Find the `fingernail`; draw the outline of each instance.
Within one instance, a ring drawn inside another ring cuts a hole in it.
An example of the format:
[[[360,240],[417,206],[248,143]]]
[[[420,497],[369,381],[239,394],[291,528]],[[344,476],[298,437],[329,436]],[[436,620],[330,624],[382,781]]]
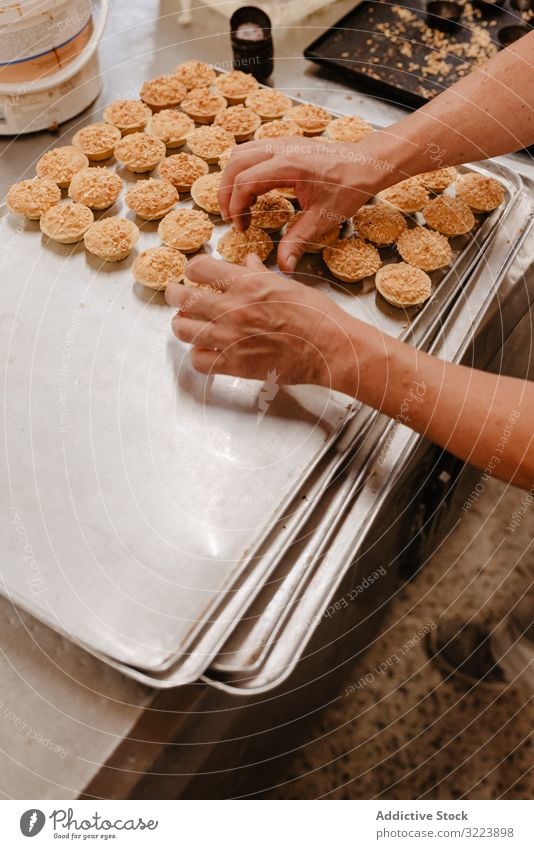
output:
[[[288,270],[292,272],[295,268],[297,263],[297,257],[292,254],[287,258],[286,262],[286,266]]]

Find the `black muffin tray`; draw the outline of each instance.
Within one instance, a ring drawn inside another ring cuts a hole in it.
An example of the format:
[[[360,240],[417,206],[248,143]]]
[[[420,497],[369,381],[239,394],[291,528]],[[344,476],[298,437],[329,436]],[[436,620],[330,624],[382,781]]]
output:
[[[505,0],[499,4],[477,0],[476,4],[460,0],[459,19],[449,32],[429,25],[428,21],[451,27],[448,21],[436,19],[435,4],[430,4],[435,16],[429,16],[428,3],[423,0],[393,3],[382,0],[364,0],[311,44],[304,52],[305,58],[343,75],[345,80],[391,101],[418,107],[466,75],[487,57],[480,43],[489,45],[490,52],[495,52],[533,29],[534,21],[534,0]]]

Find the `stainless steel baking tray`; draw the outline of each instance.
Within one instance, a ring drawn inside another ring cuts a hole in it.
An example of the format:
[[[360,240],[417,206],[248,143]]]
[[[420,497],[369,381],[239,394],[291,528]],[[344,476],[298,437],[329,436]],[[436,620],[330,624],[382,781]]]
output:
[[[2,494],[3,592],[44,622],[94,650],[129,665],[160,671],[187,658],[214,619],[228,603],[227,592],[236,592],[231,621],[213,628],[204,662],[217,651],[250,598],[238,589],[260,546],[279,525],[297,490],[327,453],[352,414],[346,398],[315,387],[281,388],[261,422],[258,415],[262,384],[222,377],[207,380],[190,369],[186,348],[169,335],[170,312],[161,295],[150,293],[133,283],[130,270],[134,256],[120,264],[101,265],[80,246],[62,246],[42,238],[37,224],[18,220],[0,208],[2,288],[0,292],[2,364],[5,439],[2,464],[8,485]],[[458,270],[476,261],[483,244],[519,191],[519,180],[504,168],[501,176],[507,191],[506,205],[485,220],[473,239],[457,242],[458,261],[443,277],[423,311],[406,313],[386,306],[369,287],[341,285],[327,279],[316,258],[306,258],[298,276],[324,290],[346,309],[393,335],[409,337],[415,328],[438,316],[463,279]],[[156,224],[143,224],[138,250],[157,244]],[[304,514],[295,510],[292,527],[297,530]],[[104,215],[123,213],[120,203]],[[208,249],[214,251],[222,224]],[[264,562],[259,568],[264,578],[268,572]],[[119,169],[126,182],[134,178]],[[277,559],[265,555],[273,568]]]

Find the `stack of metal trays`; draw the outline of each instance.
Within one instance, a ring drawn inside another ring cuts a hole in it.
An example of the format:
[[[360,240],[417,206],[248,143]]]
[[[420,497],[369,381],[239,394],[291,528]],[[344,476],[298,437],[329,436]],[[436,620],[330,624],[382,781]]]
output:
[[[248,658],[252,638],[242,648],[243,635],[263,611],[261,645],[280,630],[279,603],[269,604],[270,579],[278,569],[287,569],[287,553],[298,538],[317,551],[325,534],[307,530],[318,506],[337,492],[337,478],[345,475],[333,511],[344,516],[373,446],[374,414],[344,396],[315,386],[281,387],[265,409],[271,386],[223,376],[206,378],[191,370],[187,348],[169,333],[172,313],[161,294],[146,291],[131,280],[132,257],[119,264],[101,264],[80,245],[66,247],[42,238],[38,224],[9,216],[4,205],[0,210],[1,334],[5,436],[1,470],[9,485],[2,490],[2,592],[33,615],[129,675],[156,686],[174,686],[195,680],[213,663],[226,675],[240,668],[243,650]],[[404,312],[384,304],[372,287],[346,286],[327,278],[319,259],[308,255],[297,276],[328,294],[346,311],[422,349],[429,349],[450,307],[500,229],[517,206],[522,181],[508,169],[487,164],[478,170],[497,175],[505,187],[507,200],[470,235],[457,241],[452,268],[433,275],[434,293],[422,309]],[[311,574],[303,559],[292,566],[280,588],[291,599]],[[139,250],[158,244],[157,224],[143,224]],[[209,250],[214,252],[225,225],[218,224]],[[104,214],[130,214],[118,204]],[[126,183],[135,178],[118,168]]]

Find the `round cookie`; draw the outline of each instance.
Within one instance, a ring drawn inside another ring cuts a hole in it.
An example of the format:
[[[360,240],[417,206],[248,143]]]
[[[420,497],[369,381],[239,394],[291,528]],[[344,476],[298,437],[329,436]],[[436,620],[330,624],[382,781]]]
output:
[[[475,173],[461,174],[457,179],[455,184],[456,196],[464,201],[475,211],[482,213],[493,211],[504,202],[505,194],[504,188],[498,180]]]
[[[251,224],[257,228],[272,232],[279,230],[291,220],[295,213],[292,203],[281,195],[277,190],[273,190],[259,196],[250,210],[251,218]]]
[[[88,251],[104,261],[117,262],[126,258],[130,253],[139,237],[139,229],[133,222],[127,219],[118,217],[108,217],[95,222],[87,231],[84,236],[85,247]]]
[[[427,225],[431,228],[450,237],[462,235],[472,230],[476,222],[472,211],[465,201],[457,197],[442,195],[430,201],[423,209],[423,216]]]
[[[116,202],[122,190],[122,181],[118,175],[104,167],[89,167],[77,172],[72,179],[68,191],[69,197],[76,202],[84,204],[92,209],[99,210],[108,208]]]
[[[285,118],[296,123],[301,129],[305,136],[312,136],[319,135],[324,132],[332,119],[331,115],[325,108],[311,104],[300,104],[290,108],[285,114]]]
[[[178,64],[172,72],[179,82],[185,86],[187,90],[203,87],[208,88],[216,80],[216,72],[208,63],[197,60],[191,60]]]
[[[170,282],[179,282],[183,280],[186,261],[186,257],[177,250],[167,246],[159,246],[142,251],[133,263],[132,272],[135,280],[142,285],[155,291],[164,291]]]
[[[437,193],[446,189],[457,177],[457,170],[453,167],[448,167],[416,175],[416,179],[420,181],[427,190]]]
[[[218,215],[221,213],[218,197],[218,193],[221,181],[221,172],[214,172],[216,173],[207,174],[198,178],[193,184],[191,188],[191,196],[194,202],[203,210],[211,214]]]
[[[189,192],[194,182],[200,177],[208,174],[209,168],[206,162],[201,158],[191,154],[185,153],[180,153],[168,157],[161,162],[158,169],[160,177],[168,181],[180,192]]]
[[[191,153],[203,159],[210,164],[216,164],[221,154],[227,149],[235,146],[235,140],[233,135],[222,127],[216,126],[203,126],[196,129],[189,134],[187,141]]]
[[[325,134],[328,138],[340,143],[358,143],[366,136],[373,132],[374,128],[359,116],[345,116],[331,121],[326,128]]]
[[[382,203],[363,206],[353,217],[353,224],[359,236],[363,239],[380,246],[389,245],[395,243],[400,235],[407,226],[406,220],[399,210]]]
[[[61,188],[67,188],[74,174],[84,168],[88,167],[89,161],[86,155],[72,145],[68,145],[54,148],[46,152],[38,161],[36,167],[37,176],[41,178],[50,180],[54,182]]]
[[[394,306],[401,308],[408,308],[421,304],[431,296],[431,280],[426,272],[405,262],[398,263],[385,265],[376,272],[375,283],[377,289],[384,299]]]
[[[387,202],[401,211],[405,213],[412,214],[419,211],[429,202],[430,198],[428,192],[420,181],[415,178],[410,178],[394,185],[378,193],[377,198],[381,201]]]
[[[122,99],[113,102],[105,107],[103,111],[103,117],[105,122],[118,128],[121,132],[123,136],[132,133],[143,131],[152,114],[150,108],[140,100],[133,100]]]
[[[185,144],[187,136],[194,128],[194,121],[187,115],[174,109],[164,109],[151,116],[146,125],[146,132],[162,141],[168,149],[176,148]]]
[[[140,91],[140,98],[154,113],[164,109],[170,109],[179,105],[186,95],[187,91],[186,86],[180,81],[176,75],[160,75],[144,83]]]
[[[259,89],[250,93],[246,98],[245,105],[259,115],[262,121],[270,121],[282,118],[286,111],[292,107],[292,102],[290,98],[282,92],[275,89],[269,89]]]
[[[187,95],[181,103],[181,109],[193,120],[199,124],[211,124],[219,112],[227,107],[227,101],[222,95],[211,92],[205,88],[193,88]]]
[[[84,153],[90,161],[101,161],[109,158],[113,155],[114,149],[121,138],[121,131],[116,127],[107,123],[94,123],[80,129],[74,136],[72,140],[72,144]]]
[[[192,253],[200,249],[211,237],[214,225],[207,214],[201,210],[187,209],[178,209],[171,212],[163,218],[158,227],[158,234],[163,243],[186,254]]]
[[[305,243],[304,250],[305,253],[316,254],[322,253],[323,249],[332,245],[338,240],[340,231],[340,225],[335,225],[334,227],[328,230],[322,235],[319,237],[317,242],[309,242]],[[291,228],[294,226],[304,213],[303,211],[299,211],[293,216],[284,229],[284,236],[287,236],[291,232]]]
[[[288,136],[303,136],[304,132],[296,122],[285,119],[280,119],[267,122],[258,128],[254,135],[255,139],[278,138]]]
[[[251,138],[256,130],[261,126],[261,118],[252,110],[241,104],[225,108],[216,115],[214,122],[214,126],[219,126],[231,133],[237,142],[242,142]]]
[[[82,204],[66,202],[51,207],[40,218],[40,228],[44,235],[53,240],[65,244],[71,244],[81,240],[94,221],[93,213],[89,207]]]
[[[37,177],[15,183],[9,188],[6,198],[7,207],[11,212],[23,215],[30,220],[37,220],[50,208],[61,201],[61,190],[55,181]]]
[[[149,135],[145,133],[133,133],[124,137],[117,145],[115,149],[115,155],[118,161],[128,170],[134,173],[145,173],[152,170],[165,158],[166,152],[166,146],[161,140]]]
[[[323,249],[322,256],[329,270],[336,278],[345,282],[356,282],[375,273],[380,267],[382,263],[380,256],[375,247],[357,238],[340,239],[332,245]]]
[[[259,88],[259,83],[252,75],[238,70],[235,70],[228,73],[217,76],[215,83],[215,88],[219,94],[225,97],[229,104],[233,104],[244,103],[248,95],[253,91]]]
[[[397,249],[401,257],[406,262],[423,270],[429,272],[448,266],[452,259],[452,251],[447,238],[443,235],[423,227],[418,226],[412,229],[406,229],[400,236],[397,242]]]
[[[158,220],[170,212],[180,197],[176,189],[168,180],[150,178],[146,180],[141,180],[125,194],[125,203],[136,215],[145,220]]]
[[[243,232],[238,231],[234,226],[231,226],[218,242],[217,249],[224,259],[230,262],[242,265],[245,261],[248,254],[253,253],[257,255],[263,263],[265,261],[273,248],[273,242],[269,235],[264,231],[252,226]]]

